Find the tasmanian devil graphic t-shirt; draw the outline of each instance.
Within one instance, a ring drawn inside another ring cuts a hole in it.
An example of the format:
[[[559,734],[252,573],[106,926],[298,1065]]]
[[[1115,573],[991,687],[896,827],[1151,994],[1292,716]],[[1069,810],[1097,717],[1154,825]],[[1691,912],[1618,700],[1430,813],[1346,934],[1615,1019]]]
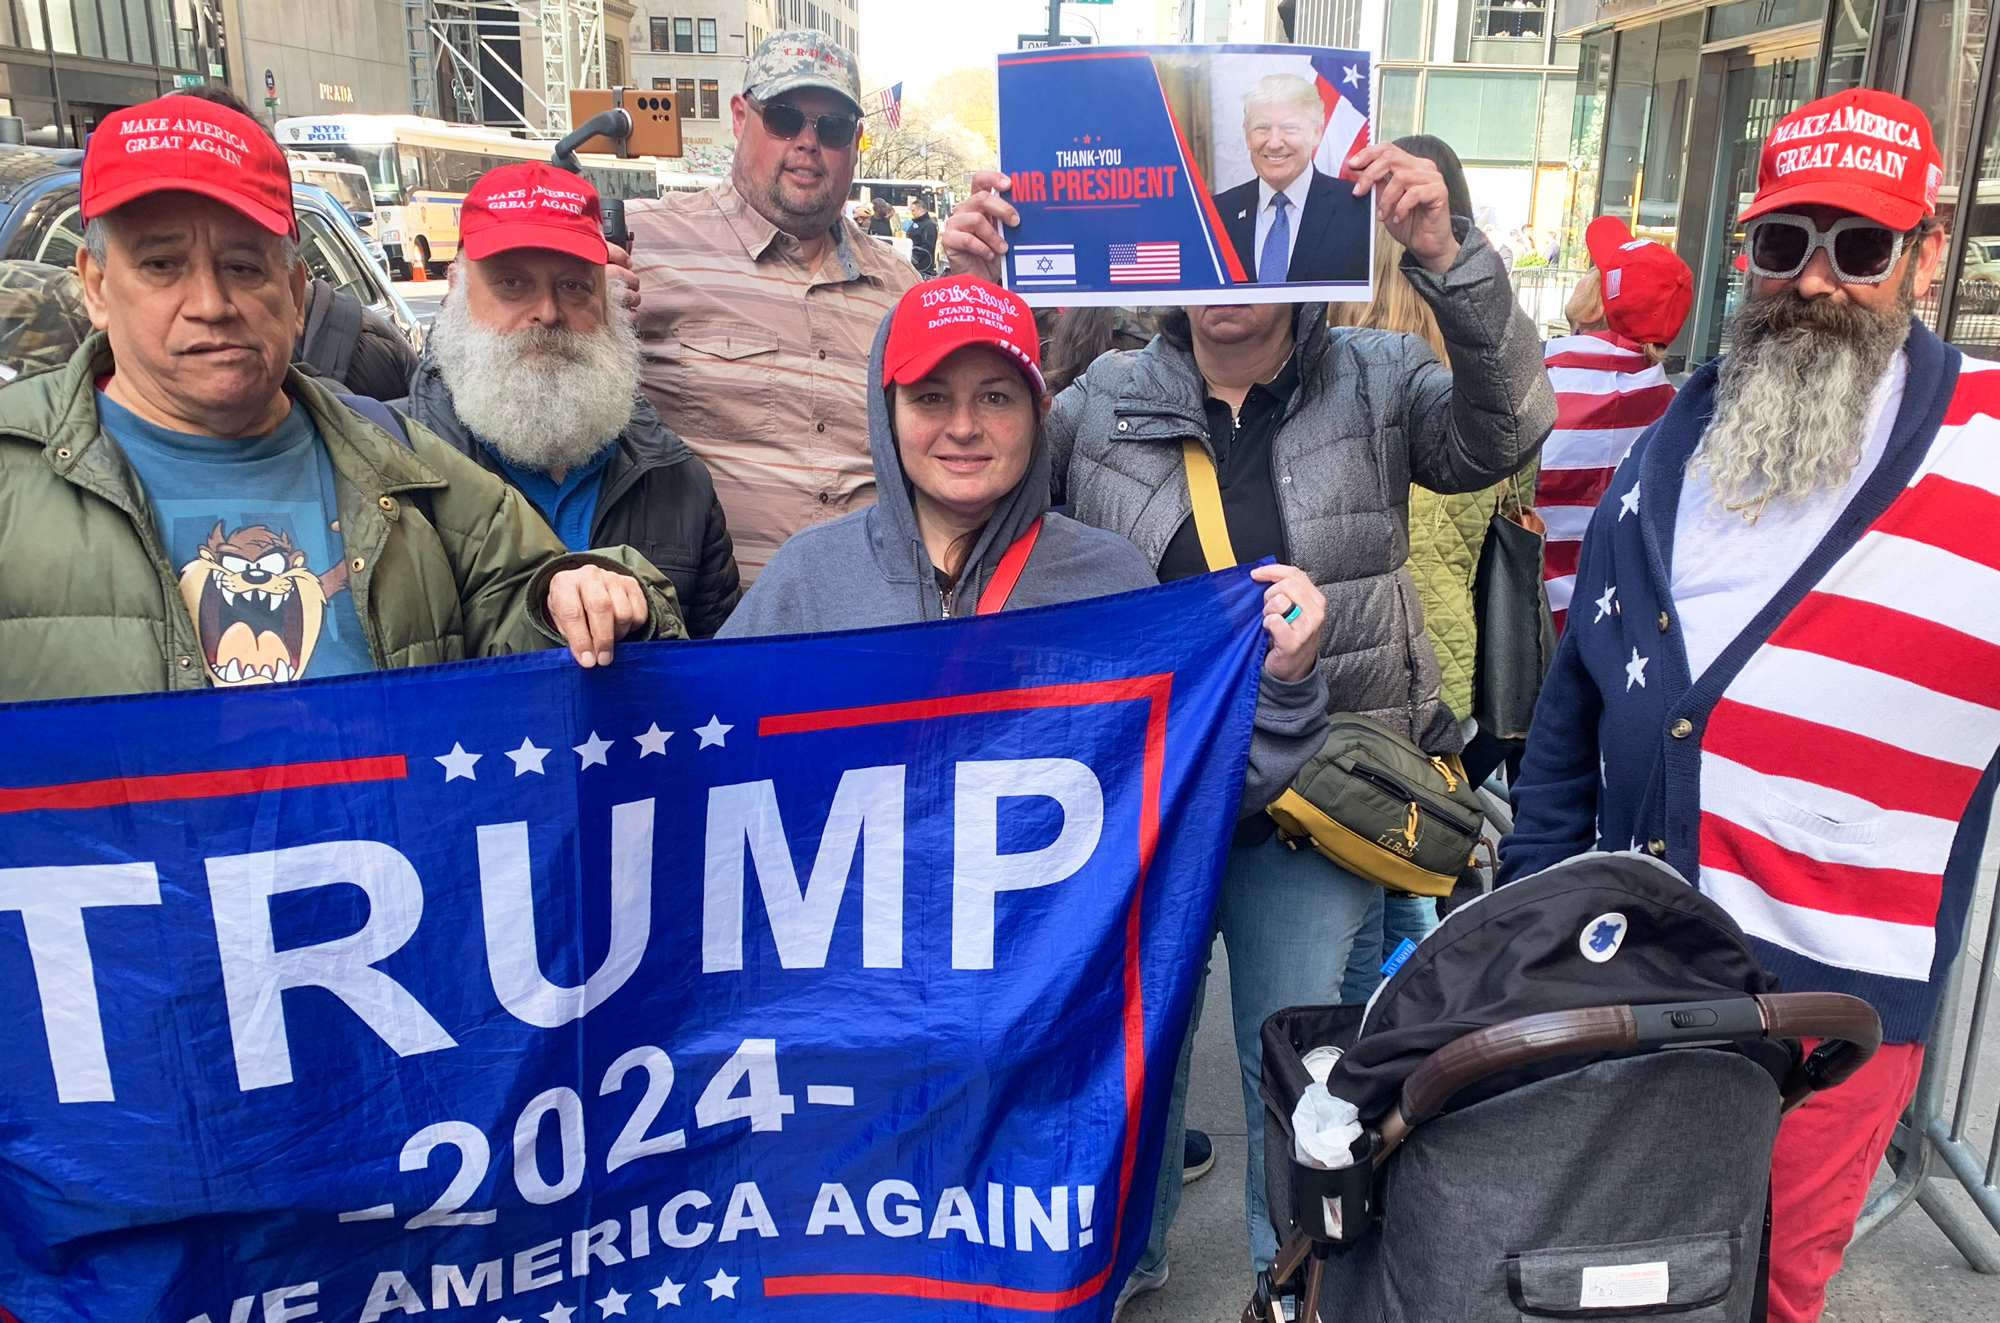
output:
[[[308,411],[295,403],[281,425],[268,436],[222,439],[170,430],[142,419],[99,391],[99,420],[130,460],[146,491],[170,563],[198,634],[211,683],[221,686],[255,685],[374,669],[348,587],[333,468]]]

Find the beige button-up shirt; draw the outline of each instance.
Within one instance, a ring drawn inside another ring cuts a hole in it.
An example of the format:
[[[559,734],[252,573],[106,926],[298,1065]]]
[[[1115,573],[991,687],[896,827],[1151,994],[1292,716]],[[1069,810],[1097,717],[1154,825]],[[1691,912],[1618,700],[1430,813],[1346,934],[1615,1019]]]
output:
[[[731,531],[738,565],[746,586],[792,532],[865,506],[875,498],[867,416],[867,367],[879,322],[918,277],[913,267],[844,218],[835,227],[836,246],[814,271],[800,256],[800,243],[759,214],[725,181],[705,191],[628,202],[627,213],[642,301],[638,324],[647,359],[641,384],[663,419],[706,461]]]

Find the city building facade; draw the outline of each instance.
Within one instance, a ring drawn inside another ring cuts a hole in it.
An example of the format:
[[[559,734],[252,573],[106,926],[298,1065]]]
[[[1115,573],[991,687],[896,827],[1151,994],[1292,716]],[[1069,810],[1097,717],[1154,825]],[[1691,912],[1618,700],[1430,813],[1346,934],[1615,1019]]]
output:
[[[769,32],[806,27],[826,32],[860,58],[859,0],[642,0],[631,21],[629,48],[632,85],[673,94],[681,116],[684,157],[691,166],[714,168],[726,162],[734,147],[728,100],[741,89],[749,55]]]
[[[118,109],[191,84],[224,77],[228,65],[221,0],[0,0],[0,116],[18,117],[27,142],[45,146],[78,146],[100,119]]]

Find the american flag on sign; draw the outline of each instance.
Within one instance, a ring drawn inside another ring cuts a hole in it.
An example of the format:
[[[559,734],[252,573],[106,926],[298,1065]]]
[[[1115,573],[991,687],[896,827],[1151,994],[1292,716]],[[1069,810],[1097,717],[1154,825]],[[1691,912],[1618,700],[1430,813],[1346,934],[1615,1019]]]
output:
[[[1179,242],[1142,242],[1133,244],[1115,244],[1109,246],[1109,278],[1112,283],[1177,283],[1180,279]]]
[[[1327,118],[1313,166],[1323,173],[1340,178],[1354,178],[1344,165],[1349,157],[1369,143],[1370,67],[1367,53],[1358,51],[1346,56],[1316,56],[1312,58],[1316,88]]]
[[[874,95],[880,113],[889,129],[894,130],[900,128],[900,113],[901,91],[903,84],[899,83],[879,90]]]

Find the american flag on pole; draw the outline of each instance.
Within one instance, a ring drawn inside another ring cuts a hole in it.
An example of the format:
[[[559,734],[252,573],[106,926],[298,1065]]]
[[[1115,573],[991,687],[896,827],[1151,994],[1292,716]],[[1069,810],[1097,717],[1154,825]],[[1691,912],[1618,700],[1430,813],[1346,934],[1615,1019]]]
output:
[[[1370,65],[1366,52],[1356,52],[1348,56],[1313,56],[1316,87],[1326,114],[1325,128],[1313,165],[1322,173],[1346,179],[1355,177],[1344,167],[1348,157],[1369,143]]]
[[[1114,244],[1109,246],[1109,278],[1112,283],[1177,283],[1180,279],[1179,242],[1142,242],[1133,244]]]
[[[892,130],[900,128],[900,107],[903,83],[880,89],[874,95],[879,113],[883,116],[886,126]]]

